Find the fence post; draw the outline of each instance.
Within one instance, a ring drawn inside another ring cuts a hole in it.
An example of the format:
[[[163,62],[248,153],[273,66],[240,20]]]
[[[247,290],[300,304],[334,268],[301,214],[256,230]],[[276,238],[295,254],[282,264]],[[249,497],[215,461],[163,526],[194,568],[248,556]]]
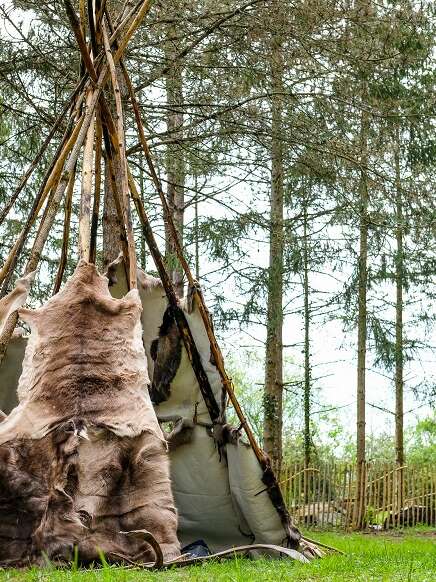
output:
[[[354,502],[352,500],[352,484],[354,480],[355,470],[355,465],[350,463],[348,474],[348,487],[347,510],[347,520],[346,518],[347,526],[347,530],[352,526],[352,522]]]

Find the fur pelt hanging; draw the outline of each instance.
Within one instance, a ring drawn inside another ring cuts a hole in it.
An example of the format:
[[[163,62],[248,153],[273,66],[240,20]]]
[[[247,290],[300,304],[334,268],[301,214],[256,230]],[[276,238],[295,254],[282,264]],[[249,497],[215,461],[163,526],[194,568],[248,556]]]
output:
[[[13,290],[4,297],[0,299],[0,338],[1,338],[9,316],[20,307],[24,304],[27,298],[29,288],[35,276],[35,272],[34,271],[17,280],[17,281]]]
[[[81,261],[62,291],[37,310],[20,310],[20,316],[31,328],[18,389],[19,405],[0,424],[0,565],[25,565],[40,562],[45,554],[50,560],[70,560],[77,546],[80,559],[85,562],[96,560],[102,552],[109,561],[133,560],[150,561],[155,557],[150,545],[142,540],[122,533],[131,530],[147,529],[159,542],[166,560],[176,557],[180,552],[177,536],[177,517],[171,490],[166,443],[153,409],[147,389],[149,381],[143,344],[140,317],[142,308],[137,290],[132,290],[122,299],[113,299],[108,292],[108,279],[99,275],[94,265]]]

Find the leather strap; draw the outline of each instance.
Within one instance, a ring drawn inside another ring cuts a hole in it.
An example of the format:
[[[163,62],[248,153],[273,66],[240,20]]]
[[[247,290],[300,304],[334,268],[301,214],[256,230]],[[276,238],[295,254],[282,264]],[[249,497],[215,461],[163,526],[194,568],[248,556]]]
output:
[[[155,562],[140,563],[126,560],[132,565],[145,569],[159,569],[171,567],[183,567],[214,560],[229,559],[239,554],[243,554],[255,550],[265,550],[276,553],[294,559],[303,563],[309,563],[309,559],[295,550],[272,544],[256,544],[237,546],[207,556],[195,557],[191,557],[188,553],[171,560],[164,562],[161,549],[156,539],[147,530],[135,530],[128,532],[119,532],[127,535],[141,537],[153,548],[156,556]]]

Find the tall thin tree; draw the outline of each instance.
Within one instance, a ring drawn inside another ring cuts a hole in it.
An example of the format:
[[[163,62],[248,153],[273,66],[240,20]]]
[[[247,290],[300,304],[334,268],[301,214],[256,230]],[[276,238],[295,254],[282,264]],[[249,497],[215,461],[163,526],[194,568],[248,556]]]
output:
[[[283,102],[283,49],[280,31],[273,27],[270,63],[271,87],[271,176],[269,250],[268,284],[267,291],[267,328],[265,370],[264,409],[264,448],[271,458],[273,467],[280,474],[282,455],[282,422],[283,400],[283,351],[282,338],[283,316],[283,247],[284,243],[283,226],[284,203],[283,199],[284,183],[283,160],[283,123],[282,118]]]
[[[310,319],[311,315],[310,311],[309,282],[309,241],[308,226],[307,197],[304,193],[303,208],[303,282],[304,312],[304,393],[303,397],[304,403],[304,462],[305,468],[309,467],[311,460],[312,445],[310,415],[311,411],[311,372],[310,343]]]
[[[184,151],[181,145],[183,120],[183,70],[181,62],[177,61],[169,69],[166,75],[166,90],[167,110],[166,121],[169,140],[166,151],[167,198],[177,232],[181,241],[183,241],[184,211],[185,167]],[[170,7],[172,22],[168,31],[168,38],[165,44],[165,58],[167,63],[172,63],[180,49],[178,40],[180,33],[178,25],[180,21],[180,3],[174,3]],[[167,228],[166,231],[166,256],[171,276],[178,296],[183,296],[183,274],[175,256],[175,251]]]
[[[401,184],[400,161],[400,134],[398,124],[395,129],[394,148],[395,180],[395,203],[396,241],[395,274],[396,297],[395,308],[396,317],[395,324],[395,450],[396,462],[401,467],[404,463],[404,448],[403,425],[404,412],[403,409],[403,389],[404,385],[403,372],[403,311],[404,261],[403,238],[403,206]]]

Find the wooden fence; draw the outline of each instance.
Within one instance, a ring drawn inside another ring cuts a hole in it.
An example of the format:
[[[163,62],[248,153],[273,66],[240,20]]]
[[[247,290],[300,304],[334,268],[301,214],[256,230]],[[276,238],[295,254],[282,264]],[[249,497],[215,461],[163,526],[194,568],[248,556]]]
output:
[[[333,463],[331,464],[318,464],[306,469],[302,465],[294,464],[285,466],[281,474],[280,480],[285,500],[296,524],[326,528],[334,528],[350,529],[359,519],[367,528],[386,529],[426,524],[436,526],[436,467],[424,466],[417,467],[409,466],[398,467],[394,465],[367,463],[363,475],[365,486],[365,498],[359,509],[355,505],[356,479],[356,465]]]

